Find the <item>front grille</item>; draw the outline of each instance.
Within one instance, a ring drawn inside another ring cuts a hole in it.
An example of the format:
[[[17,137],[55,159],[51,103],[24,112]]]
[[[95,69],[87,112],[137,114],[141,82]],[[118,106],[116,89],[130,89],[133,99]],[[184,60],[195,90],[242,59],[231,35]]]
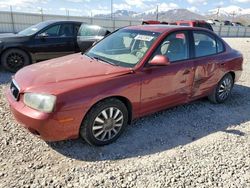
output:
[[[10,90],[14,98],[18,101],[19,99],[19,94],[20,90],[16,82],[14,81],[16,80],[12,80],[10,87]]]

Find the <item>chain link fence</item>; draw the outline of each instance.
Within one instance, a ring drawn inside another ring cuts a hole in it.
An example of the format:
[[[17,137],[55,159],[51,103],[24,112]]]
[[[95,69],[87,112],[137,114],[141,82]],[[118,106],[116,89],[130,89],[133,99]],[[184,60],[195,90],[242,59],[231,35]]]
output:
[[[0,11],[0,33],[15,33],[20,31],[30,26],[46,20],[72,20],[84,22],[89,24],[93,24],[102,26],[106,28],[111,31],[113,31],[121,27],[135,25],[140,25],[142,21],[136,20],[106,19],[89,17],[71,16],[58,15],[40,14],[28,13],[10,12]],[[225,26],[213,26],[214,32],[223,37],[250,37],[250,27],[245,27]]]

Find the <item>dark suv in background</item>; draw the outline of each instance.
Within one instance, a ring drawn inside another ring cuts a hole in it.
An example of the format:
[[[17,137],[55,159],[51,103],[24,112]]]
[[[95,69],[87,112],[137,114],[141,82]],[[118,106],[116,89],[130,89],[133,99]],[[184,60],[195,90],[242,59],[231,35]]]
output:
[[[1,65],[7,70],[11,72],[16,72],[21,68],[34,62],[45,60],[62,56],[77,52],[81,51],[80,50],[77,44],[77,34],[79,29],[82,22],[70,21],[46,21],[30,27],[16,34],[0,34],[0,55]]]

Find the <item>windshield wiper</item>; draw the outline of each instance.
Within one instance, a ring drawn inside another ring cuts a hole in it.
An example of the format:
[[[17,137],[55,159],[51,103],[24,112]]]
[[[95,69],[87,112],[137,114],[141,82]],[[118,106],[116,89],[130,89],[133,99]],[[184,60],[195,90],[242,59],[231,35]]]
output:
[[[93,56],[92,58],[96,59],[96,60],[105,62],[106,63],[110,64],[114,66],[118,66],[118,65],[104,59],[99,57]]]

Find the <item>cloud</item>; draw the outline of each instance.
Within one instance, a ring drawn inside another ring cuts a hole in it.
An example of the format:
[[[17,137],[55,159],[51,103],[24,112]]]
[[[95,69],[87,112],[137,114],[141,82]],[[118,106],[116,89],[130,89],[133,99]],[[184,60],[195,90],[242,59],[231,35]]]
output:
[[[0,0],[0,4],[3,6],[13,6],[24,7],[28,7],[33,4],[36,3],[40,3],[45,4],[49,1],[47,0],[10,0],[6,1],[4,0]]]
[[[188,8],[187,9],[192,12],[199,13],[200,11],[197,7],[193,6]]]
[[[198,4],[207,5],[207,0],[188,0],[186,1],[190,4],[196,4],[197,5]]]
[[[90,2],[90,0],[65,0],[69,2],[77,3]]]
[[[238,6],[232,5],[226,7],[220,8],[220,13],[222,14],[233,15],[233,14],[237,15],[250,14],[250,8],[247,8],[245,9]],[[211,9],[213,10],[209,10],[209,12],[214,13],[215,13],[219,10],[215,9]]]
[[[250,3],[250,0],[233,0],[234,2],[243,3]]]
[[[115,10],[127,10],[133,8],[131,6],[125,3],[120,3],[122,4],[114,4],[113,6]]]
[[[150,6],[148,4],[151,2],[155,2],[158,0],[125,0],[125,3],[129,5],[130,6],[134,6],[138,8],[147,8]]]
[[[180,7],[176,4],[174,3],[162,3],[160,4],[159,5],[159,10],[160,12],[165,11],[171,10],[172,9],[176,9]]]

